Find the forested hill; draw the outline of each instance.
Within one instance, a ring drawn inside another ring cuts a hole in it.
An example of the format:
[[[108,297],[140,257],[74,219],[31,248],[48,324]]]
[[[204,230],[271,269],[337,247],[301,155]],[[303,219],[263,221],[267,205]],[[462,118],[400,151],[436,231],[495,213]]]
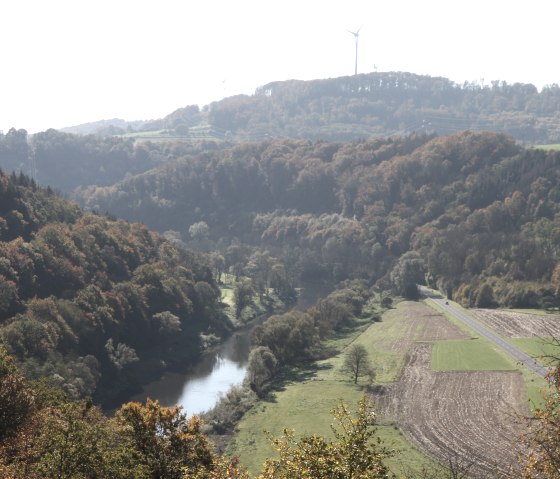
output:
[[[219,292],[208,269],[198,256],[177,249],[161,236],[142,225],[113,220],[81,211],[75,204],[61,198],[48,189],[39,188],[28,177],[0,174],[0,338],[12,356],[17,358],[28,378],[48,376],[73,396],[93,395],[101,401],[115,398],[163,367],[180,361],[188,363],[197,360],[202,350],[201,332],[223,334],[231,326],[219,307]]]
[[[212,142],[199,142],[193,143],[173,141],[136,143],[134,139],[115,136],[79,135],[62,132],[52,129],[29,136],[24,129],[17,130],[12,128],[6,134],[0,133],[0,168],[8,172],[14,171],[23,173],[35,179],[39,184],[51,187],[70,195],[75,188],[92,184],[99,185],[110,185],[119,181],[128,175],[133,175],[161,165],[170,160],[188,154],[195,154],[205,149],[217,148]]]
[[[557,303],[557,288],[560,282],[560,201],[560,153],[519,147],[512,139],[500,134],[464,132],[444,137],[418,136],[333,143],[304,140],[278,140],[237,146],[231,149],[188,156],[110,187],[88,189],[80,196],[85,206],[145,223],[188,241],[203,242],[206,248],[219,247],[226,252],[240,241],[269,249],[277,257],[282,255],[287,268],[303,279],[340,279],[362,277],[386,290],[404,262],[419,259],[426,264],[428,281],[467,304],[525,306]]]
[[[532,85],[497,82],[487,85],[469,83],[458,85],[446,79],[399,72],[366,74],[324,80],[275,82],[261,87],[251,96],[239,95],[206,105],[201,110],[196,104],[180,108],[161,119],[149,122],[132,122],[122,129],[123,122],[118,120],[94,123],[104,127],[99,135],[80,135],[51,130],[29,136],[25,130],[10,129],[6,134],[0,133],[0,167],[5,171],[23,172],[41,184],[71,194],[76,188],[91,185],[105,186],[113,184],[130,175],[136,175],[187,154],[195,155],[205,150],[214,150],[243,142],[279,138],[343,141],[374,137],[401,136],[415,132],[442,135],[465,130],[502,132],[525,144],[547,144],[560,143],[560,87],[554,85],[543,88],[540,92]],[[88,131],[87,125],[74,131]]]
[[[228,132],[230,136],[250,140],[281,137],[323,140],[344,140],[422,132],[445,134],[466,129],[503,132],[520,141],[531,144],[560,143],[560,87],[556,85],[547,86],[540,92],[531,84],[509,84],[497,80],[488,85],[477,83],[456,84],[446,78],[425,76],[401,72],[363,74],[354,76],[319,80],[274,82],[261,87],[251,96],[238,95],[207,106],[208,124],[217,131]]]

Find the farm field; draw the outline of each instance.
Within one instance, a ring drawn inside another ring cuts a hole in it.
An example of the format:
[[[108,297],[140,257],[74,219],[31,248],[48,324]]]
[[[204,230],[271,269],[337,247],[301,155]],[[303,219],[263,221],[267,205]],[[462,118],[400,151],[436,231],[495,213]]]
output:
[[[516,441],[522,430],[515,418],[528,414],[526,386],[522,375],[516,371],[482,371],[436,372],[431,369],[432,344],[426,343],[416,343],[412,349],[402,377],[399,381],[389,386],[377,399],[380,409],[387,420],[395,421],[415,445],[445,463],[451,460],[464,464],[473,463],[468,475],[481,478],[497,469],[504,471],[517,460]]]
[[[378,434],[391,446],[404,452],[390,464],[396,473],[432,463],[419,450],[443,463],[453,460],[466,464],[476,457],[469,475],[481,477],[498,467],[503,470],[515,462],[517,452],[514,446],[523,428],[516,419],[529,414],[527,383],[536,392],[545,383],[517,370],[515,363],[483,339],[473,339],[466,328],[461,328],[422,302],[403,302],[383,315],[383,320],[358,330],[355,334],[339,338],[332,343],[342,353],[314,365],[315,370],[302,381],[294,381],[277,393],[271,402],[260,404],[243,419],[228,452],[236,455],[255,472],[266,458],[273,453],[265,429],[274,437],[280,435],[283,427],[295,428],[296,434],[313,433],[329,435],[331,418],[328,413],[339,397],[354,406],[365,389],[351,383],[340,371],[345,347],[353,343],[364,344],[377,371],[377,387],[371,397],[377,406],[379,423]]]
[[[507,338],[556,337],[560,336],[560,315],[548,315],[524,313],[515,311],[511,311],[487,309],[474,309],[470,311],[478,320],[502,336]]]
[[[359,326],[357,330],[331,341],[329,345],[341,351],[337,356],[315,363],[313,372],[304,380],[295,380],[285,385],[270,402],[262,402],[243,418],[233,441],[228,448],[228,453],[239,456],[240,460],[254,473],[258,472],[265,459],[274,453],[268,436],[276,437],[281,435],[283,427],[294,429],[297,435],[313,433],[330,436],[332,419],[329,412],[340,398],[354,408],[366,390],[362,384],[355,385],[340,370],[344,355],[342,351],[351,344],[360,343],[366,347],[377,370],[377,381],[384,383],[394,381],[399,377],[406,362],[406,352],[416,339],[422,339],[430,328],[438,336],[451,325],[443,318],[439,317],[419,303],[411,303],[407,309],[399,307],[384,314],[383,321]],[[416,449],[392,422],[386,421],[378,425],[377,432],[388,446],[402,452],[388,462],[396,473],[411,469],[418,469],[425,465],[429,467],[436,464]],[[460,332],[455,331],[451,324],[452,331],[447,333],[453,336],[464,337]],[[427,326],[429,318],[435,318],[433,325]],[[415,310],[417,304],[421,309]]]
[[[453,460],[465,464],[473,463],[469,473],[472,477],[482,477],[498,468],[504,470],[516,461],[515,443],[523,429],[515,418],[528,415],[526,378],[531,374],[517,371],[515,362],[499,351],[488,341],[468,335],[468,328],[464,325],[460,328],[440,314],[435,314],[439,322],[443,320],[463,336],[441,334],[436,338],[430,338],[425,335],[422,342],[416,340],[408,350],[407,361],[400,379],[384,388],[375,396],[384,420],[396,422],[409,440],[419,448],[443,463]],[[421,303],[416,305],[415,309],[423,308],[434,313],[432,309]],[[403,303],[403,307],[408,309],[410,303]]]
[[[468,340],[459,340],[439,341],[434,343],[432,351],[432,360],[431,367],[433,371],[483,371],[512,370],[516,369],[515,363],[507,359],[493,348],[489,346],[488,342],[481,339],[470,339]]]

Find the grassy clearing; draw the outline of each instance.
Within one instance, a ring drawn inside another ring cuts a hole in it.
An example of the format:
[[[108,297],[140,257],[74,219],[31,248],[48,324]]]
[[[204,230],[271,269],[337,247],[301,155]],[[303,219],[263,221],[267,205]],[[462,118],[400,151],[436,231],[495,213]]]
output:
[[[279,437],[286,426],[293,428],[297,435],[314,434],[332,437],[331,425],[334,422],[330,412],[340,399],[355,407],[364,393],[363,387],[355,385],[349,381],[341,381],[320,379],[322,375],[320,371],[316,379],[292,384],[277,394],[272,402],[261,403],[248,413],[240,424],[233,443],[228,447],[228,452],[238,456],[254,475],[261,469],[266,458],[273,457],[275,453],[270,444],[268,432],[271,437]],[[416,450],[394,425],[379,425],[377,431],[387,447],[400,451],[399,455],[387,462],[397,472],[410,468],[416,468],[432,462]]]
[[[534,148],[548,150],[560,150],[560,144],[549,144],[545,145],[534,145]]]
[[[377,382],[388,382],[397,379],[405,362],[405,351],[391,349],[395,342],[401,338],[403,329],[402,324],[406,319],[398,307],[384,315],[382,322],[374,323],[363,320],[357,323],[355,328],[329,341],[328,346],[342,352],[326,360],[318,361],[307,371],[295,371],[293,380],[288,380],[282,390],[274,394],[274,398],[269,402],[261,402],[243,418],[239,425],[234,439],[228,449],[228,453],[239,456],[242,463],[246,465],[254,475],[258,472],[266,458],[275,455],[265,430],[273,437],[280,436],[284,427],[294,428],[297,435],[308,434],[316,434],[332,437],[330,411],[338,400],[343,400],[354,407],[365,392],[364,385],[354,385],[340,369],[344,356],[344,349],[355,342],[365,346],[377,371]],[[396,473],[411,469],[418,470],[424,465],[433,465],[432,461],[417,450],[408,442],[397,427],[391,424],[386,424],[378,426],[378,434],[386,446],[403,452],[387,462]]]
[[[436,341],[433,346],[432,353],[432,370],[440,372],[445,371],[496,371],[513,370],[517,369],[514,363],[508,360],[494,349],[488,342],[481,339],[473,339],[469,340],[454,340]]]

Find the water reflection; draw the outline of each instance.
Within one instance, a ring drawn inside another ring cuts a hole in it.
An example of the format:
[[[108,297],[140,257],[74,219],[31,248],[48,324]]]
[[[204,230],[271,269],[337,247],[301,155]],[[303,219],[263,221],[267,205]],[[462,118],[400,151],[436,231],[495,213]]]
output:
[[[201,361],[186,374],[176,373],[166,373],[158,380],[144,386],[143,392],[133,397],[133,401],[145,402],[148,397],[156,399],[164,406],[170,407],[180,404],[188,415],[203,412],[211,408],[216,402],[221,394],[229,390],[231,386],[242,382],[245,374],[250,345],[249,330],[244,330],[235,334],[223,343],[218,351],[204,355]]]
[[[205,355],[195,368],[185,374],[175,373],[167,373],[160,379],[145,386],[142,393],[132,398],[133,401],[145,402],[146,398],[158,399],[161,405],[168,406],[181,405],[187,414],[194,414],[206,411],[212,408],[217,401],[220,395],[228,391],[232,385],[240,384],[244,378],[250,346],[250,326],[235,333],[222,344],[217,351]],[[303,310],[311,306],[317,299],[327,295],[333,288],[323,284],[311,284],[302,289],[298,302],[298,308]]]

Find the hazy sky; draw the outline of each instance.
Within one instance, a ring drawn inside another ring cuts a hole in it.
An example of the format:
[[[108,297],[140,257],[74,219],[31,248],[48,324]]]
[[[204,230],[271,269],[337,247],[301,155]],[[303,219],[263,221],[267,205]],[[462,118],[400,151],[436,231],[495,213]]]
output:
[[[560,21],[560,2],[556,0],[339,0],[156,0],[8,0],[0,8],[0,130],[7,131],[11,126],[34,132],[116,117],[128,120],[160,118],[180,107],[196,103],[200,105],[239,93],[251,94],[259,86],[276,80],[328,78],[354,74],[354,39],[348,31],[360,29],[358,69],[360,73],[379,71],[402,71],[446,77],[460,83],[476,80],[532,83],[539,87],[560,82],[560,67],[558,63],[558,25]]]

